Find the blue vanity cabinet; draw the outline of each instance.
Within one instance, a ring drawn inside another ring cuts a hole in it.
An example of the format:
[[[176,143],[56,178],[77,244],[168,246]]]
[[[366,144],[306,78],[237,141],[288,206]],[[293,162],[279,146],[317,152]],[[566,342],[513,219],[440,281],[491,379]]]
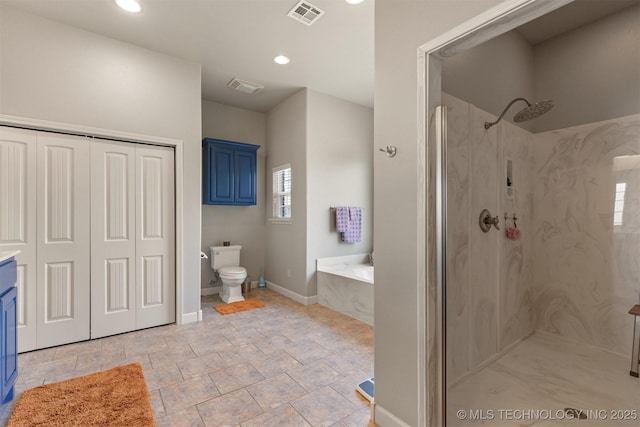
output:
[[[203,143],[203,204],[218,205],[237,205],[244,206],[256,204],[256,189],[257,185],[256,162],[257,151],[260,147],[256,145],[208,138],[204,138]]]
[[[0,397],[3,404],[13,399],[14,393],[14,384],[18,373],[17,366],[17,290],[15,286],[17,275],[17,266],[14,256],[0,262]]]

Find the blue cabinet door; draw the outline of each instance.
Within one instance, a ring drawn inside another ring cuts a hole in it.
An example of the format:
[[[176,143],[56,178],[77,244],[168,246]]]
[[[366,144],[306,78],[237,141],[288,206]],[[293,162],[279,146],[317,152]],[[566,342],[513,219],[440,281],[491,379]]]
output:
[[[212,192],[210,200],[215,203],[222,204],[232,204],[234,201],[234,179],[235,175],[234,160],[234,151],[224,147],[213,145],[211,150],[212,154],[212,167],[211,182]]]
[[[235,198],[236,204],[247,205],[256,205],[256,151],[251,151],[237,150],[235,154],[236,179],[235,194]]]
[[[206,137],[203,141],[203,204],[222,205],[256,205],[257,176],[256,171],[256,152],[260,146],[214,139]]]
[[[2,403],[5,403],[13,399],[14,391],[14,384],[18,374],[17,362],[17,289],[14,287],[0,297],[0,333],[1,337],[0,348],[0,378],[1,382],[0,386]]]

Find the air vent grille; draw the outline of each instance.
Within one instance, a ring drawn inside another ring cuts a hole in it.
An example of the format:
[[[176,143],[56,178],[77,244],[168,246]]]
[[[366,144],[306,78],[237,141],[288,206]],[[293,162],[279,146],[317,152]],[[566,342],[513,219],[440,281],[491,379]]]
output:
[[[264,86],[254,83],[238,79],[239,78],[234,78],[226,85],[232,88],[241,92],[249,94],[255,94],[259,92],[264,89]]]
[[[301,0],[291,9],[287,15],[292,18],[309,26],[320,18],[325,12],[308,2]]]

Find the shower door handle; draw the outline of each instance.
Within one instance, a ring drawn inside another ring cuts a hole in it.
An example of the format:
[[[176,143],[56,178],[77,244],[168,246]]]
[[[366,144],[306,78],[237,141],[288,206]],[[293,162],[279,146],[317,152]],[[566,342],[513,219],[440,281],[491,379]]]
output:
[[[497,216],[493,217],[489,210],[483,209],[480,214],[479,219],[479,225],[482,231],[486,233],[491,229],[491,226],[493,226],[498,230],[500,230],[499,223],[499,217]]]

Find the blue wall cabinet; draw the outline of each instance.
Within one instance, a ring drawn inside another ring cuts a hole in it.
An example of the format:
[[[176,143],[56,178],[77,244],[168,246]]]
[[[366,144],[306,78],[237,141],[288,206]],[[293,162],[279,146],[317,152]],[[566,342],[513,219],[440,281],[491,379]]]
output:
[[[17,277],[17,270],[15,258],[13,258],[0,262],[0,375],[0,397],[3,404],[13,399],[14,393],[14,384],[17,377],[17,291],[15,285]]]
[[[260,146],[251,144],[234,142],[209,138],[204,138],[203,143],[203,204],[218,205],[239,205],[244,206],[256,204],[257,175],[256,170],[256,154]]]

